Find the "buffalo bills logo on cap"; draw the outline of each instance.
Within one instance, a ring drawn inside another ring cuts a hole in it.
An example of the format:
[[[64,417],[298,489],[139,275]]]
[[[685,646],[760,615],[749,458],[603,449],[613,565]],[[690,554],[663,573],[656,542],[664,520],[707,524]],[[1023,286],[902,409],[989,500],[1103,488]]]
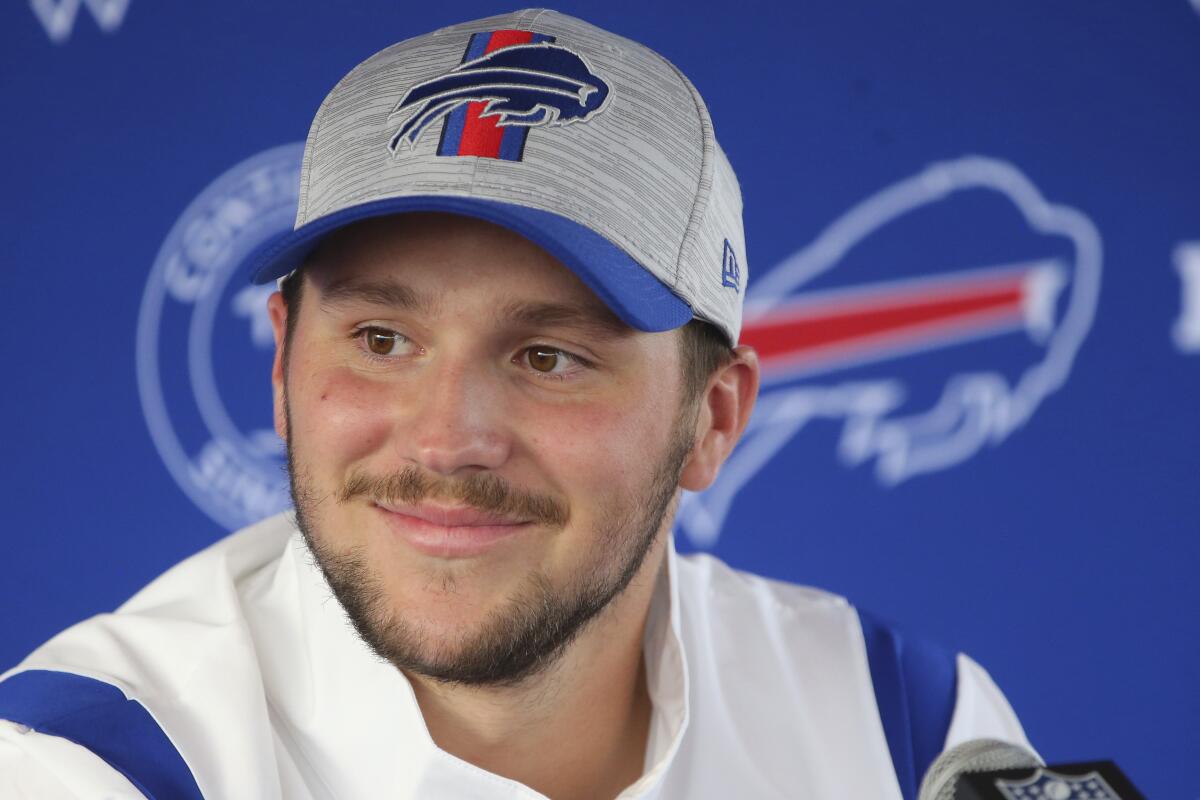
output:
[[[594,73],[580,55],[553,42],[553,37],[521,30],[503,30],[473,34],[461,64],[450,72],[410,87],[391,114],[411,113],[388,143],[392,154],[397,155],[403,147],[412,148],[433,122],[444,120],[438,155],[445,156],[473,155],[515,161],[521,160],[529,127],[563,124],[588,120],[603,108],[611,90],[606,82]]]

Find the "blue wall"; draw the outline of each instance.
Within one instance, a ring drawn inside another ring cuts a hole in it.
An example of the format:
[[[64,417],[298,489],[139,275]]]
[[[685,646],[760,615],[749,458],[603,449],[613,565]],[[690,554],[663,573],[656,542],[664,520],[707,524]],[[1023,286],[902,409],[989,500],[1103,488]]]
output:
[[[769,344],[766,323],[828,320],[846,334],[825,350],[790,346],[772,365],[752,431],[715,488],[686,504],[678,531],[682,549],[711,549],[736,566],[837,591],[908,628],[971,652],[1003,686],[1043,755],[1054,761],[1115,757],[1151,798],[1200,797],[1194,762],[1200,735],[1199,537],[1200,391],[1200,9],[1183,0],[1132,2],[889,3],[846,0],[708,7],[676,1],[561,5],[561,9],[651,45],[677,63],[703,91],[745,192],[750,281],[747,336]],[[32,0],[0,6],[0,139],[6,159],[0,191],[0,419],[6,420],[0,667],[9,666],[57,630],[120,602],[170,564],[283,502],[278,446],[269,431],[269,340],[263,337],[260,295],[246,289],[242,258],[289,219],[299,142],[324,94],[346,70],[384,45],[444,24],[510,9],[483,1],[425,7],[365,0],[353,4]],[[991,302],[985,311],[953,313],[946,297]]]

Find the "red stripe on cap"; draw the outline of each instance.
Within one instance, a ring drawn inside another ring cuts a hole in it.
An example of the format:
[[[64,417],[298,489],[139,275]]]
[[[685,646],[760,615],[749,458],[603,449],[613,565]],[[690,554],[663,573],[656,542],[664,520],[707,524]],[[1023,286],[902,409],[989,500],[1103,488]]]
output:
[[[467,107],[466,119],[457,155],[467,155],[498,158],[504,129],[496,124],[496,117],[480,117],[487,104],[483,101],[469,103]],[[484,54],[514,45],[531,43],[533,36],[532,31],[512,30],[500,30],[492,33]]]
[[[527,44],[533,41],[533,32],[526,30],[499,30],[492,32],[490,40],[485,50],[485,54],[490,53],[503,48],[520,44]]]

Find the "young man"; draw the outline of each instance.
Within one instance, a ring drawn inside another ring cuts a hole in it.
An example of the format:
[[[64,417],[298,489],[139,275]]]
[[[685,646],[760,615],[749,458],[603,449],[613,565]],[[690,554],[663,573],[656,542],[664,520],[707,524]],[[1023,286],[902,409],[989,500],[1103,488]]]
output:
[[[526,11],[452,27],[396,45],[366,60],[337,85],[317,114],[306,146],[297,228],[263,257],[259,280],[282,279],[269,304],[277,347],[273,376],[276,428],[287,443],[295,511],[238,532],[166,573],[117,611],[71,628],[38,650],[0,682],[0,783],[5,797],[156,797],[669,798],[912,798],[924,767],[945,746],[984,735],[1024,743],[1019,723],[984,672],[969,660],[908,643],[835,596],[738,573],[708,557],[677,558],[669,534],[678,493],[708,487],[747,423],[759,383],[755,353],[737,343],[746,270],[738,186],[698,93],[670,64],[644,47],[552,11]]]

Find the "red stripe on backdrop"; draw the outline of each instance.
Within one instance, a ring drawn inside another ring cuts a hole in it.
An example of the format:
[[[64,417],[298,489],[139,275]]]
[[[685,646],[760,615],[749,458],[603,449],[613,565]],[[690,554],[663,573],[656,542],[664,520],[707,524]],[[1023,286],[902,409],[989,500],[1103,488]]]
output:
[[[468,155],[498,158],[504,130],[496,124],[496,117],[480,117],[486,106],[486,101],[468,103],[465,125],[457,155]],[[485,50],[486,54],[505,47],[532,42],[533,33],[529,31],[509,30],[494,31]]]
[[[974,316],[994,323],[997,313],[1018,318],[1022,311],[1025,290],[1018,280],[1009,285],[992,285],[936,298],[866,298],[860,303],[838,303],[833,307],[817,307],[788,311],[747,322],[740,341],[754,347],[763,359],[779,356],[798,356],[809,351],[892,335],[901,337],[908,332],[936,323],[968,322]]]

